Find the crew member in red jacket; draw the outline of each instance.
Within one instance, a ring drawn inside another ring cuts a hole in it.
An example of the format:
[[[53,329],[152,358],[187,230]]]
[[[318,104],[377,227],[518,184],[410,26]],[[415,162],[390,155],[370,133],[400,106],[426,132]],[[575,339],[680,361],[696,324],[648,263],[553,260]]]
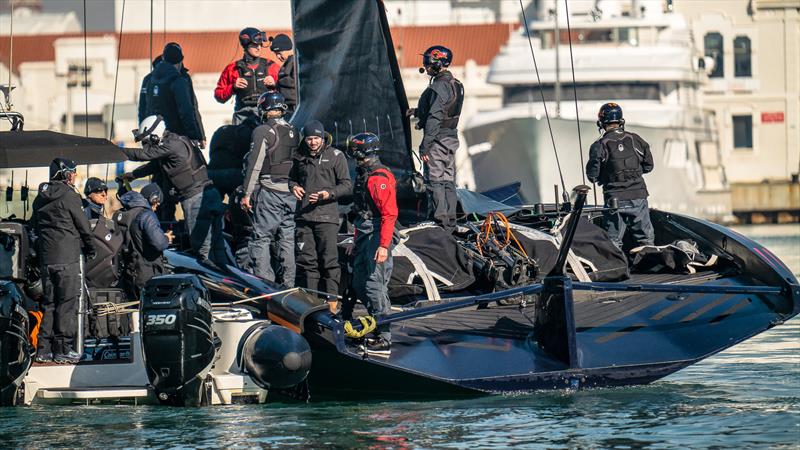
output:
[[[396,198],[396,183],[392,172],[379,161],[380,139],[374,133],[361,133],[351,137],[348,141],[348,156],[356,160],[358,177],[354,191],[355,231],[355,253],[352,286],[355,295],[367,308],[370,315],[377,319],[389,314],[391,305],[388,294],[388,286],[391,276],[393,262],[391,252],[394,245],[395,229],[398,213]],[[378,356],[389,357],[391,349],[391,335],[389,325],[378,326],[376,337],[367,339],[364,345],[366,353]],[[348,249],[351,254],[353,249]]]
[[[265,33],[255,28],[249,27],[242,30],[239,35],[239,41],[244,50],[243,58],[227,65],[221,74],[214,93],[215,99],[222,104],[226,102],[235,95],[234,113],[232,123],[237,125],[243,122],[250,116],[258,116],[257,106],[258,100],[263,93],[276,88],[280,65],[269,59],[261,57],[262,48],[267,39]]]

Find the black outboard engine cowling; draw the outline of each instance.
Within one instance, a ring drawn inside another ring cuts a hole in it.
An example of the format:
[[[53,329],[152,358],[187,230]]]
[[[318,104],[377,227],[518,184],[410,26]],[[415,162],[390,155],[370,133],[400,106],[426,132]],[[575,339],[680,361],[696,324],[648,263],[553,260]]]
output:
[[[141,333],[145,364],[149,380],[161,402],[181,406],[199,406],[209,402],[204,382],[214,360],[216,351],[215,338],[212,329],[212,315],[208,292],[196,275],[167,275],[152,278],[146,284],[142,292],[141,309]]]
[[[0,281],[0,406],[14,406],[20,402],[19,388],[32,363],[31,355],[32,351],[28,328],[29,324],[27,311],[23,308],[23,298],[17,286],[12,281]]]
[[[238,354],[241,367],[259,387],[264,389],[289,388],[297,385],[306,379],[311,367],[312,356],[309,344],[304,337],[282,326],[266,324],[258,324],[249,329],[241,339]]]

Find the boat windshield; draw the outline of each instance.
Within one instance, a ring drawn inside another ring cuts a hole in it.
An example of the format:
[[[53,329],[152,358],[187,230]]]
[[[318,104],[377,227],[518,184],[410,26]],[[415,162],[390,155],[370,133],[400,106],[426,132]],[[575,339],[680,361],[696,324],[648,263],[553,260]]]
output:
[[[626,100],[632,99],[643,100],[660,100],[660,91],[658,83],[632,82],[606,82],[602,83],[577,83],[576,88],[579,101],[601,101],[609,99]],[[541,96],[538,85],[515,85],[513,86],[505,86],[503,90],[503,104],[527,103],[531,101],[540,101]],[[561,83],[561,101],[574,101],[573,90],[571,83]],[[555,101],[555,86],[551,84],[543,84],[542,87],[546,101]]]
[[[571,30],[572,45],[600,45],[604,44],[615,45],[621,44],[634,45],[638,45],[638,29],[631,27],[614,27],[612,28],[605,28],[575,29]],[[555,30],[541,30],[541,45],[543,49],[553,48],[555,43]],[[559,30],[559,40],[561,45],[568,45],[570,41],[570,36],[567,30]]]

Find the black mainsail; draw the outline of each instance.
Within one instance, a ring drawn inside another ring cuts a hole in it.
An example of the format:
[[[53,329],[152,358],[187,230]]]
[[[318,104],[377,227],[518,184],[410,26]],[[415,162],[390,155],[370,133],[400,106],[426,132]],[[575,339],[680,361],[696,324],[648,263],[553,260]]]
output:
[[[308,120],[313,118],[321,121],[333,137],[335,146],[343,149],[349,134],[367,131],[378,134],[382,142],[382,162],[399,174],[408,173],[413,170],[411,143],[410,121],[405,115],[408,105],[383,4],[380,0],[356,0],[334,3],[324,0],[293,0],[293,30],[298,68],[298,108],[291,121],[300,128]]]

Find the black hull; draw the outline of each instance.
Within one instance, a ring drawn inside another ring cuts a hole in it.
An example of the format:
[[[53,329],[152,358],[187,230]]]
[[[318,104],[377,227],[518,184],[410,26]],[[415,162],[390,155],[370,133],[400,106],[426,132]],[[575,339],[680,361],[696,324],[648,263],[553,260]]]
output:
[[[604,283],[576,283],[564,289],[564,297],[570,296],[571,336],[567,354],[544,350],[535,329],[542,326],[536,319],[537,305],[547,293],[529,297],[526,306],[499,306],[491,302],[486,308],[469,307],[407,319],[392,324],[393,346],[391,358],[365,357],[357,346],[345,339],[339,322],[326,312],[318,312],[307,319],[315,324],[304,331],[312,347],[315,362],[309,379],[312,399],[415,399],[448,398],[497,393],[514,393],[547,390],[597,388],[648,384],[702,360],[788,320],[800,311],[800,288],[788,268],[758,244],[723,227],[708,222],[654,211],[653,217],[658,233],[670,240],[673,234],[695,239],[729,257],[728,268],[689,275],[635,275],[611,291],[588,290]],[[673,292],[658,292],[672,285],[680,285]]]

